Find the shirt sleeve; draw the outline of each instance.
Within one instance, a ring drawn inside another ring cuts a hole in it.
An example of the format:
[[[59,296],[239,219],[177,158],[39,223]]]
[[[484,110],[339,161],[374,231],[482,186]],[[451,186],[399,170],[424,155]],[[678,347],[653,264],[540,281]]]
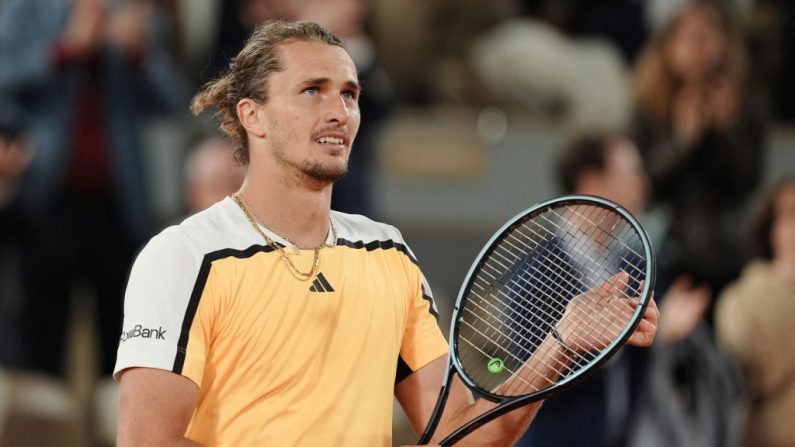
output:
[[[413,264],[408,269],[414,276],[414,283],[416,287],[409,298],[407,316],[407,322],[400,353],[396,383],[436,359],[448,352],[448,345],[438,325],[438,315],[431,291],[417,264],[413,253],[407,249]]]
[[[181,374],[186,354],[188,334],[192,337],[191,356],[192,371],[202,368],[206,352],[202,350],[205,326],[205,318],[193,318],[210,268],[203,265],[203,257],[187,237],[172,227],[151,240],[138,256],[132,267],[125,295],[123,323],[114,375],[117,381],[124,370],[133,367],[146,367],[166,370]],[[187,376],[198,384],[201,378],[200,373]]]

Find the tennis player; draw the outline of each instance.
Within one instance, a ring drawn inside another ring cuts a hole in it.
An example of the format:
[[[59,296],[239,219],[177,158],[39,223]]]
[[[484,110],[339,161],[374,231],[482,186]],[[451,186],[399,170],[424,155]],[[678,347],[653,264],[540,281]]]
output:
[[[125,299],[125,316],[114,377],[121,382],[118,446],[223,446],[391,446],[393,395],[399,400],[416,432],[421,432],[434,407],[445,370],[448,346],[438,327],[432,295],[414,257],[396,228],[358,216],[329,211],[332,185],[346,173],[348,157],[360,123],[358,99],[361,90],[355,66],[335,35],[312,23],[269,22],[256,29],[225,75],[208,85],[194,98],[193,111],[217,107],[222,129],[236,141],[238,159],[249,167],[240,191],[151,239],[132,267]],[[484,445],[511,445],[526,428],[541,404],[534,404],[497,419],[463,440]],[[460,382],[453,388],[436,440],[491,403],[474,399]],[[629,341],[634,344],[649,345],[656,331],[656,308]]]

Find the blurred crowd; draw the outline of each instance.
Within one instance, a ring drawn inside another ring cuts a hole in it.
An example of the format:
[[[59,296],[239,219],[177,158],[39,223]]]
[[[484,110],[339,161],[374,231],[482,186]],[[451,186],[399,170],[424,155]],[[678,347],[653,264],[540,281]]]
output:
[[[356,63],[364,90],[360,99],[363,121],[350,161],[350,174],[334,187],[333,209],[380,217],[372,188],[383,129],[397,116],[496,111],[514,125],[552,129],[562,140],[555,171],[561,193],[596,194],[618,202],[650,225],[659,265],[655,292],[662,309],[661,332],[652,350],[624,350],[581,387],[548,401],[520,445],[659,446],[795,446],[795,346],[786,332],[795,315],[795,165],[784,169],[792,176],[773,180],[765,174],[771,129],[795,122],[795,4],[781,0],[226,0],[0,0],[0,445],[113,445],[115,390],[111,377],[120,332],[124,285],[134,255],[156,231],[237,191],[245,174],[210,116],[189,117],[191,94],[222,71],[256,25],[271,18],[316,21],[338,35]]]

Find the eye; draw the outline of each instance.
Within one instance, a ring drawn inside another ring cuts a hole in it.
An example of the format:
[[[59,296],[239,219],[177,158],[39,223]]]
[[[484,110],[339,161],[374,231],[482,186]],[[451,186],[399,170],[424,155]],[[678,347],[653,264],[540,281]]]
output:
[[[310,95],[314,95],[318,93],[319,91],[318,87],[314,86],[304,88],[303,93],[305,93]]]
[[[359,93],[353,90],[346,90],[342,92],[342,95],[343,97],[351,99],[356,100]]]

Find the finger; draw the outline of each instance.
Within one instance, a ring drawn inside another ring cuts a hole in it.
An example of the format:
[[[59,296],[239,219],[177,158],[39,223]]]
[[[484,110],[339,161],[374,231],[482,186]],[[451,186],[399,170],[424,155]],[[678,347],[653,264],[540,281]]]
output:
[[[628,283],[629,277],[628,273],[622,271],[612,276],[606,281],[598,287],[596,291],[597,295],[602,298],[609,298],[614,296],[625,289]]]
[[[656,316],[655,319],[655,323],[659,318],[661,314],[661,313],[654,298],[654,294],[652,292],[652,295],[647,306],[647,313],[649,309],[653,309],[654,312]]]
[[[677,277],[674,281],[669,288],[675,290],[690,290],[693,286],[693,282],[691,278],[687,275],[682,275]]]
[[[643,347],[651,346],[657,331],[657,325],[645,319],[638,324],[638,326],[628,340],[627,343],[634,346]]]
[[[641,297],[645,292],[646,285],[646,281],[642,279],[639,283],[637,290],[637,296],[627,297],[637,302],[639,302]],[[651,294],[651,298],[652,300],[654,296],[654,292],[652,289]],[[634,293],[634,289],[629,291]]]
[[[649,305],[646,309],[643,316],[643,320],[650,322],[654,324],[657,324],[659,317],[659,312],[656,306]]]

